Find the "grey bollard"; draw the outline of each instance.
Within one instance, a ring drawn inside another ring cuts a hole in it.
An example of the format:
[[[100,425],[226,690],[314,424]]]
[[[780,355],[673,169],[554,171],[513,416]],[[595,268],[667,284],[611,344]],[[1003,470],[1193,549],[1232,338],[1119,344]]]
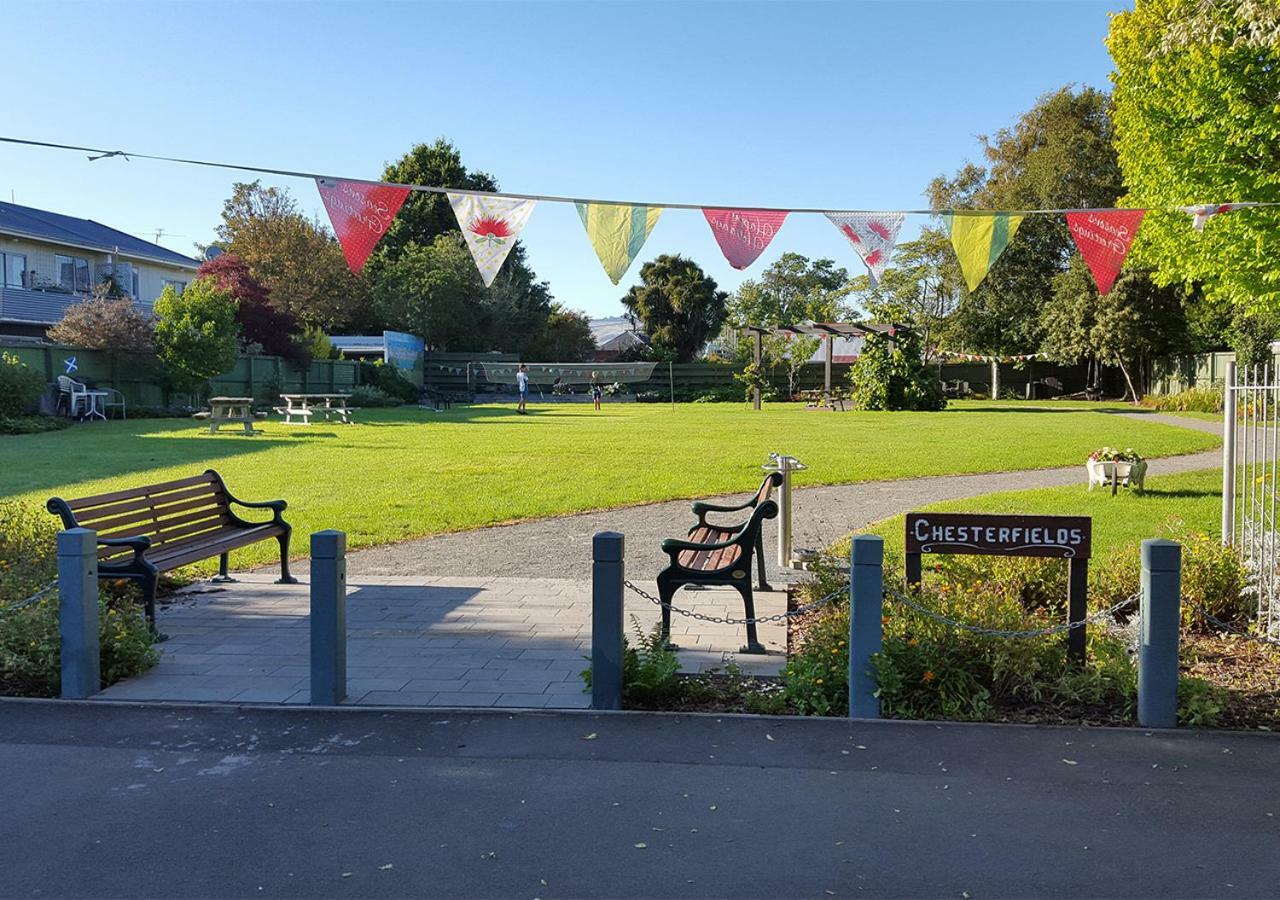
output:
[[[96,532],[85,528],[71,528],[58,533],[57,540],[61,674],[61,697],[65,699],[83,699],[97,694],[101,687],[100,674],[98,562]]]
[[[625,567],[624,556],[624,536],[616,532],[600,532],[593,536],[592,604],[591,709],[612,710],[620,709],[622,704],[622,674],[624,647],[623,623]]]
[[[310,603],[310,704],[336,706],[346,697],[346,662],[347,654],[345,533],[333,529],[311,534]]]
[[[1141,542],[1141,577],[1140,634],[1138,668],[1138,721],[1142,727],[1171,728],[1176,726],[1179,665],[1181,547],[1177,543],[1162,539],[1150,539]]]
[[[872,656],[880,652],[882,647],[883,605],[883,538],[871,535],[860,535],[853,538],[851,550],[849,665],[849,718],[878,718],[880,714],[880,703],[876,693],[878,688],[871,662]]]

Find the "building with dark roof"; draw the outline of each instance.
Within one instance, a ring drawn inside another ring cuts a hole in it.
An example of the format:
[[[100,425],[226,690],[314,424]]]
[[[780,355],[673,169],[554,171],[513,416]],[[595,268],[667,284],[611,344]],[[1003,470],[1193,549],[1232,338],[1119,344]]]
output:
[[[0,201],[0,333],[35,336],[60,319],[67,307],[86,298],[95,284],[110,276],[141,308],[149,310],[166,285],[172,284],[180,291],[193,278],[200,261],[100,223]]]

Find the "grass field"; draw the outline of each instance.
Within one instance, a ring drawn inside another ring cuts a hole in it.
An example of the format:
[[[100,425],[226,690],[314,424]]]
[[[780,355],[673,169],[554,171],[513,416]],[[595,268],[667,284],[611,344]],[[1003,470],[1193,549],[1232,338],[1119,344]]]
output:
[[[1054,488],[1014,491],[924,506],[921,510],[936,511],[1005,514],[1077,515],[1093,517],[1093,554],[1095,558],[1105,556],[1111,549],[1148,538],[1171,536],[1171,524],[1216,535],[1220,535],[1221,488],[1221,470],[1208,470],[1147,478],[1147,490],[1140,494],[1123,490],[1113,498],[1109,490],[1088,491],[1085,484]],[[886,547],[901,552],[904,539],[904,516],[896,516],[876,524],[867,530],[885,537]]]
[[[248,500],[283,498],[290,502],[288,517],[299,535],[330,526],[346,531],[353,548],[503,522],[646,502],[752,489],[769,450],[792,453],[811,468],[797,477],[798,484],[837,483],[1078,464],[1098,445],[1131,446],[1152,457],[1203,450],[1217,445],[1215,436],[1108,414],[1103,406],[1064,406],[1049,412],[1015,403],[965,402],[938,413],[834,413],[773,404],[758,414],[739,404],[612,404],[597,414],[587,405],[532,406],[530,416],[517,416],[510,407],[481,406],[436,413],[415,409],[360,411],[359,424],[288,427],[268,420],[259,436],[207,435],[199,424],[183,420],[144,420],[93,424],[41,435],[0,437],[0,496],[42,503],[51,495],[71,497],[180,477],[216,467],[236,494]],[[273,548],[263,544],[240,553],[237,564],[265,561]]]

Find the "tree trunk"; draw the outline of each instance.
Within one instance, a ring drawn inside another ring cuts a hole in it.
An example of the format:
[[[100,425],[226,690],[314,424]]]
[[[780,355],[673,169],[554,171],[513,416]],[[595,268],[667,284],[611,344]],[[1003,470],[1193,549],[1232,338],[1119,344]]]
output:
[[[1138,404],[1138,397],[1129,373],[1122,359],[1117,358],[1117,363],[1125,379],[1128,389],[1128,396],[1132,398],[1131,403]]]

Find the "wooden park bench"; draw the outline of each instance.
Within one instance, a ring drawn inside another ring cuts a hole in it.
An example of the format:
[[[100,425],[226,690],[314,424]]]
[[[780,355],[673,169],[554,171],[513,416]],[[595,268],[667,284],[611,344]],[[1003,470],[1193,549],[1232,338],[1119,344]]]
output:
[[[779,507],[767,496],[781,480],[781,474],[771,472],[758,492],[747,503],[734,507],[700,503],[694,505],[694,510],[699,516],[699,524],[689,531],[690,540],[667,539],[661,548],[670,558],[669,564],[656,578],[662,605],[662,634],[669,643],[672,597],[681,586],[730,586],[742,594],[746,618],[755,618],[751,571],[752,551],[759,554],[761,581],[764,585],[762,526],[765,519],[777,517]],[[736,526],[726,527],[711,525],[705,521],[706,512],[731,512],[751,509],[746,521]],[[758,639],[756,623],[747,624],[747,642],[741,652],[763,654],[765,649]],[[695,535],[706,539],[696,541]]]
[[[781,483],[782,477],[779,473],[773,472],[765,476],[757,492],[742,504],[732,505],[720,505],[696,500],[692,505],[692,510],[699,520],[688,532],[688,540],[697,543],[714,543],[729,539],[742,527],[742,523],[731,526],[720,526],[707,521],[708,513],[731,513],[752,510],[769,499],[775,487]],[[767,583],[763,545],[763,533],[761,529],[756,547],[758,567],[758,582],[756,586],[758,590],[771,590],[771,586]]]
[[[219,474],[211,469],[197,476],[70,500],[53,497],[47,502],[48,511],[60,517],[65,528],[86,527],[98,532],[99,577],[135,580],[141,584],[147,620],[155,631],[155,596],[159,574],[214,556],[220,556],[219,581],[228,581],[229,551],[265,540],[276,538],[280,545],[281,577],[277,583],[297,584],[287,568],[291,527],[281,518],[287,501],[244,502],[231,495]],[[250,522],[239,517],[232,509],[232,504],[247,508],[272,510],[273,518],[267,522]]]

